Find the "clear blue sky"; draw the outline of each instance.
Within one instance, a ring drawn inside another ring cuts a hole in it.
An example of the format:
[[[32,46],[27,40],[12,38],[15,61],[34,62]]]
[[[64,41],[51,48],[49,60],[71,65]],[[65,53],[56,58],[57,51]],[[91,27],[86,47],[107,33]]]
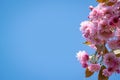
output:
[[[97,80],[97,74],[92,77],[88,79],[86,79],[84,74],[84,70],[79,63],[76,58],[76,53],[80,50],[86,50],[90,53],[94,52],[88,47],[82,44],[84,41],[79,30],[79,25],[81,21],[87,20],[87,18],[89,11],[88,6],[91,5],[96,5],[96,1],[94,0],[0,0],[0,80]],[[110,80],[118,80],[120,79],[115,79],[116,77],[117,76],[113,76]]]

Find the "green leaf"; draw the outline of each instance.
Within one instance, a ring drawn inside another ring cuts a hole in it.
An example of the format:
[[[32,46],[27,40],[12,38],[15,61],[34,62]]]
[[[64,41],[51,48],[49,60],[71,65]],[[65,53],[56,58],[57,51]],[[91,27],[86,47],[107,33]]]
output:
[[[90,63],[94,63],[94,64],[98,61],[98,57],[94,54],[94,55],[89,56],[89,59]]]
[[[86,77],[89,77],[93,75],[95,73],[88,70],[90,69],[86,68],[86,73],[85,71]]]
[[[98,75],[98,80],[108,80],[108,77],[106,77],[103,75],[102,74],[103,70],[107,68],[103,65],[102,65]]]

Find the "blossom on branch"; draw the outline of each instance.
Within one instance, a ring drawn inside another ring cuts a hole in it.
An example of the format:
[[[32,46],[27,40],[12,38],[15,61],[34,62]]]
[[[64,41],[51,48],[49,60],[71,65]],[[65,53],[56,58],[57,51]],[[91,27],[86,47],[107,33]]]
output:
[[[85,44],[95,49],[96,50],[94,54],[90,55],[85,51],[80,51],[78,52],[76,57],[80,62],[83,68],[86,68],[86,77],[88,77],[92,76],[94,72],[99,72],[98,76],[98,80],[108,80],[110,75],[111,76],[114,73],[120,73],[120,0],[98,0],[96,1],[100,3],[95,7],[91,6],[89,8],[91,11],[88,16],[89,19],[90,20],[81,22],[80,27],[81,25],[80,30],[82,33],[82,35],[86,40],[84,44]]]

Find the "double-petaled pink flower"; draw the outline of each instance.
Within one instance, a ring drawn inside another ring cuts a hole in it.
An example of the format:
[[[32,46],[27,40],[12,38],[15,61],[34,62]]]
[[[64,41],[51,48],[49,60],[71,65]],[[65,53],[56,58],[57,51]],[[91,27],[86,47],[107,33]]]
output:
[[[88,69],[92,72],[99,71],[101,66],[98,64],[90,64],[88,67]]]
[[[111,76],[112,74],[112,72],[109,72],[108,69],[104,69],[102,72],[102,76],[103,75],[107,77]]]
[[[119,74],[120,66],[120,58],[115,56],[115,54],[113,53],[108,53],[104,55],[104,60],[103,61],[106,66],[107,66],[107,70],[112,73],[114,72],[118,72]]]
[[[77,54],[76,58],[77,56],[77,58],[80,62],[85,69],[88,65],[89,56],[87,52],[83,51],[79,51]]]

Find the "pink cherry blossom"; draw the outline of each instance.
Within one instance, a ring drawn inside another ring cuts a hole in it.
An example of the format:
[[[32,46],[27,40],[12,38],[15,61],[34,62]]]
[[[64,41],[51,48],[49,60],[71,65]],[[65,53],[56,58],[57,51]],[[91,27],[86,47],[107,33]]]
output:
[[[120,68],[120,58],[119,57],[117,58],[116,56],[116,59],[114,63],[114,68],[113,66],[114,70],[115,71],[119,72]]]
[[[90,60],[88,54],[88,53],[84,51],[79,51],[77,55],[77,59],[79,60],[82,65],[83,68],[87,68],[92,72],[99,71],[101,67],[101,66],[105,66],[107,68],[102,70],[102,74],[107,77],[111,76],[113,72],[114,73],[120,73],[120,57],[116,56],[115,51],[115,50],[120,49],[120,0],[108,0],[108,1],[101,3],[100,3],[95,7],[91,6],[89,7],[90,11],[90,12],[88,16],[89,20],[88,21],[84,21],[79,25],[81,25],[80,30],[82,32],[82,36],[86,39],[86,41],[91,43],[91,45],[87,45],[93,48],[94,48],[95,52],[92,57],[90,55]],[[113,5],[108,5],[110,3]]]
[[[112,74],[112,72],[110,72],[106,69],[104,69],[102,74],[107,77],[111,76]]]
[[[80,62],[83,68],[84,68],[88,67],[88,63],[89,57],[88,53],[84,51],[79,51],[77,54],[76,58],[77,56],[77,58]]]
[[[114,36],[114,34],[112,30],[111,31],[111,27],[108,27],[108,25],[106,21],[101,21],[99,24],[98,28],[98,32],[99,36],[98,36],[100,39],[107,40],[112,37]]]
[[[87,52],[85,51],[79,51],[77,54],[76,58],[77,56],[77,58],[81,63],[86,62],[89,60],[89,56]]]
[[[114,3],[118,1],[116,0],[109,0],[109,2],[110,2]]]
[[[107,65],[109,73],[110,72],[115,72],[119,70],[120,66],[120,58],[117,58],[114,53],[107,53],[104,57],[104,63]]]
[[[116,16],[112,16],[109,20],[108,22],[110,26],[113,26],[111,27],[116,28],[119,24],[119,17],[115,15]]]
[[[108,44],[109,48],[113,50],[117,48],[116,43],[117,45],[117,41],[115,40],[112,40],[108,41]]]
[[[120,68],[115,71],[119,74],[120,74]]]
[[[98,64],[90,64],[88,67],[88,69],[92,72],[99,71],[101,66]]]
[[[96,33],[96,24],[95,24],[90,21],[85,21],[80,24],[81,25],[80,29],[82,32],[84,37],[86,37],[86,38],[90,36],[91,35]],[[87,33],[88,33],[88,34],[87,35]]]
[[[108,44],[109,48],[113,49],[111,50],[120,49],[120,38],[118,39],[108,41]]]
[[[120,28],[117,28],[116,31],[115,37],[120,38]]]
[[[118,2],[114,4],[113,9],[115,13],[116,10],[116,14],[118,14],[119,16],[120,10],[119,12],[120,6],[120,1],[118,1]]]
[[[80,30],[81,30],[83,35],[86,39],[88,41],[94,44],[101,42],[99,38],[98,40],[97,31],[97,24],[95,23],[90,22],[92,21],[85,21],[81,23],[81,25]]]
[[[89,46],[94,49],[97,50],[96,46],[94,45],[96,44],[90,44]]]
[[[104,55],[103,58],[104,58],[103,61],[108,67],[113,67],[114,65],[114,63],[116,59],[116,57],[114,53],[108,53]]]
[[[89,9],[92,10],[95,8],[93,6],[89,6]]]

